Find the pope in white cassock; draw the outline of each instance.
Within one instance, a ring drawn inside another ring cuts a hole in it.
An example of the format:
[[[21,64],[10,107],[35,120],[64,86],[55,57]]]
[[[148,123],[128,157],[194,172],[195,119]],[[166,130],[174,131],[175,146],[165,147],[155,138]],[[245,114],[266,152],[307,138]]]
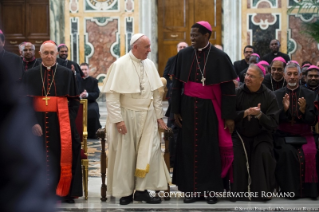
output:
[[[160,197],[151,197],[146,190],[166,190],[170,179],[168,171],[161,152],[160,139],[158,128],[167,129],[167,127],[163,121],[164,114],[162,106],[162,100],[158,89],[163,86],[156,68],[153,62],[147,58],[148,53],[151,52],[149,38],[142,34],[135,34],[131,40],[131,51],[114,62],[108,70],[105,83],[102,92],[106,93],[106,103],[108,112],[106,126],[107,138],[109,151],[108,158],[108,173],[107,179],[108,195],[116,197],[120,197],[120,204],[125,205],[133,202],[133,191],[135,201],[144,201],[148,203],[161,203]]]

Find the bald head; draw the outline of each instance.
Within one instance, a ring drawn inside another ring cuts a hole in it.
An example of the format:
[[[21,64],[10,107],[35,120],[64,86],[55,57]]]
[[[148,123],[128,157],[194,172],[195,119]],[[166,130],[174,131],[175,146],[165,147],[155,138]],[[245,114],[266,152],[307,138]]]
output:
[[[48,42],[43,44],[42,44],[39,51],[42,61],[45,66],[53,66],[55,64],[57,55],[58,54],[57,47],[55,44]]]
[[[144,35],[141,37],[133,43],[131,48],[134,56],[139,59],[144,60],[147,58],[149,52],[151,52],[150,45],[151,47],[150,40],[147,36]]]
[[[188,45],[186,42],[179,42],[177,45],[177,52],[178,52],[183,49],[189,46]]]

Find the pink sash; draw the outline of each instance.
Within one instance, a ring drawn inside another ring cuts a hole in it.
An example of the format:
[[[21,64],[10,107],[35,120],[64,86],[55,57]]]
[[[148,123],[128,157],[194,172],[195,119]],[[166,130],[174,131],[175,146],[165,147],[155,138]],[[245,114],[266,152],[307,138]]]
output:
[[[305,182],[308,183],[318,182],[318,179],[316,169],[316,155],[317,151],[314,138],[309,125],[301,124],[294,124],[292,125],[288,123],[283,123],[285,124],[280,124],[278,129],[285,132],[288,132],[294,135],[297,135],[305,137],[307,141],[307,144],[302,145],[303,153],[304,151],[305,161]]]
[[[211,99],[213,104],[218,121],[218,129],[219,145],[222,165],[222,169],[221,176],[223,179],[229,172],[230,176],[230,180],[232,181],[232,163],[234,158],[233,149],[233,145],[231,135],[228,130],[229,129],[224,129],[224,121],[221,116],[221,90],[219,84],[213,85],[208,85],[202,86],[202,83],[189,82],[184,84],[184,94],[191,97],[195,97],[203,99]]]

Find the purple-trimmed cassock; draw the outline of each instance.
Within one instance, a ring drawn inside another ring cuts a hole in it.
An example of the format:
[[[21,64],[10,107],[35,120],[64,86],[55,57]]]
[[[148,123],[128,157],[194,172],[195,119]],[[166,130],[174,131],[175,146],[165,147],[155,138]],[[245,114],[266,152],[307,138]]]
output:
[[[315,98],[315,93],[300,85],[297,89],[291,90],[286,87],[278,90],[275,93],[279,107],[280,107],[281,111],[279,118],[279,125],[278,129],[274,135],[275,156],[277,161],[276,172],[276,180],[282,192],[294,192],[296,197],[305,197],[316,198],[318,195],[318,181],[316,164],[317,150],[317,145],[310,127],[313,126],[317,123],[317,117],[314,104]],[[306,144],[287,144],[285,141],[285,137],[294,137],[297,136],[301,136],[306,138],[307,142]],[[284,113],[283,104],[283,98],[286,93],[290,96],[290,108]],[[299,108],[298,99],[304,97],[306,101],[306,110],[304,114],[300,112]]]
[[[196,52],[198,58],[199,68],[195,57],[195,51],[193,47],[188,47],[180,51],[177,56],[173,80],[172,97],[172,112],[176,114],[181,114],[182,120],[182,127],[177,140],[176,154],[173,177],[173,183],[177,185],[180,191],[187,192],[223,191],[223,177],[227,176],[232,170],[233,153],[231,137],[227,129],[224,129],[224,119],[234,119],[235,115],[235,86],[232,80],[237,78],[236,74],[230,59],[227,54],[210,44],[205,48]],[[202,86],[200,69],[204,72],[205,82],[205,86]],[[208,58],[207,57],[210,47],[211,49]],[[207,62],[205,70],[203,66]]]

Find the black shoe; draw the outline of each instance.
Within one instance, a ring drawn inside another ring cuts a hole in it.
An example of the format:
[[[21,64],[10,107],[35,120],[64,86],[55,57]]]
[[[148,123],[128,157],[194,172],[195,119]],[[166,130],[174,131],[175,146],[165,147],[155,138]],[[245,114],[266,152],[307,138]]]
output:
[[[184,197],[184,198],[183,202],[186,203],[193,203],[197,201],[199,199],[195,197]]]
[[[71,197],[67,197],[62,200],[64,203],[68,203],[71,204],[75,203],[74,199]]]
[[[210,204],[216,204],[218,201],[219,200],[215,197],[207,197],[206,200],[207,203]]]
[[[120,205],[127,205],[133,202],[133,194],[131,194],[131,195],[123,197],[120,198]]]
[[[153,204],[157,204],[161,203],[161,198],[159,197],[154,197],[150,196],[149,192],[145,190],[146,191],[136,191],[134,195],[134,201],[145,201],[147,203]]]

